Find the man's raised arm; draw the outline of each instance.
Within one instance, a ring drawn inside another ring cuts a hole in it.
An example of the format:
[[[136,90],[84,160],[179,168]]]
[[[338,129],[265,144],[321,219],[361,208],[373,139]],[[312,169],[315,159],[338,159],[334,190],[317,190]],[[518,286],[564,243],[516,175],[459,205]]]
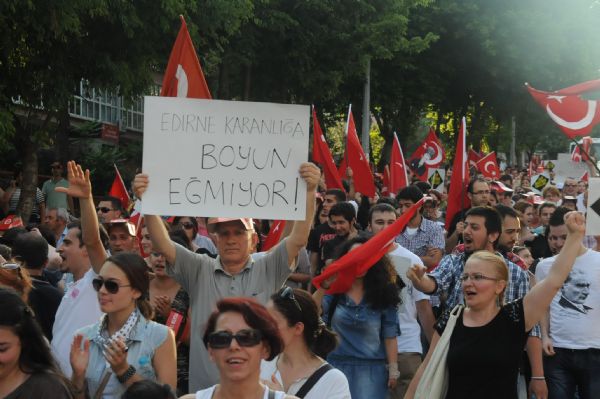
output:
[[[144,215],[144,222],[146,226],[152,242],[154,250],[162,254],[170,265],[175,264],[176,251],[175,246],[170,239],[167,231],[160,217],[156,215]],[[133,182],[133,191],[137,198],[141,199],[148,186],[149,182],[148,174],[137,174]]]
[[[67,164],[69,187],[56,187],[55,191],[65,193],[70,196],[79,199],[81,210],[81,225],[83,242],[86,247],[91,264],[95,273],[99,273],[102,266],[107,257],[107,254],[102,243],[100,236],[98,219],[93,200],[91,183],[89,170],[83,171],[80,165],[70,160]]]
[[[285,241],[288,257],[288,266],[294,265],[294,261],[300,250],[307,245],[308,239],[315,210],[315,195],[320,177],[320,171],[318,167],[312,163],[307,162],[302,164],[299,171],[300,176],[303,178],[307,185],[306,202],[306,215],[304,221],[296,221],[290,234]]]

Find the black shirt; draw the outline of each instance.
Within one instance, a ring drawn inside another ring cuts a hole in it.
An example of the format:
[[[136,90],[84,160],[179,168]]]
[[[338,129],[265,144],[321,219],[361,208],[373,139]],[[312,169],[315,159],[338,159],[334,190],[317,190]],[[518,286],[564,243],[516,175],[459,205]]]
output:
[[[466,327],[463,323],[463,312],[457,320],[455,327],[450,339],[447,361],[449,376],[449,384],[446,399],[482,398],[491,399],[517,399],[517,380],[519,363],[528,335],[525,329],[523,303],[521,298],[502,307],[499,313],[488,324],[478,327]],[[446,325],[450,310],[447,310],[434,326],[441,336]]]
[[[57,310],[64,294],[58,289],[54,287],[48,282],[32,277],[33,288],[29,294],[28,302],[34,312],[36,319],[40,325],[44,334],[50,342],[52,339],[52,330]]]

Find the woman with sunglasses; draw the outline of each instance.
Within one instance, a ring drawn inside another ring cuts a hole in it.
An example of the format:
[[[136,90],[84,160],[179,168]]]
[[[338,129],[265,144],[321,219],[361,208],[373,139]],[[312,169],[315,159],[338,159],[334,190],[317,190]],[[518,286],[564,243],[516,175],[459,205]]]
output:
[[[337,346],[337,338],[335,333],[330,330],[319,316],[317,305],[310,294],[303,290],[285,287],[271,297],[267,305],[267,309],[276,322],[284,345],[283,352],[272,361],[262,363],[261,372],[261,377],[270,388],[282,390],[299,398],[312,399],[326,398],[331,399],[351,399],[348,381],[343,373],[329,365],[324,359]]]
[[[562,250],[555,260],[546,278],[534,286],[524,297],[504,305],[504,295],[509,279],[509,271],[503,257],[487,251],[478,251],[471,255],[465,264],[461,277],[463,294],[466,306],[458,318],[450,336],[446,362],[448,373],[448,387],[445,398],[461,398],[516,399],[519,364],[528,334],[547,312],[549,305],[569,275],[577,256],[586,252],[581,242],[585,233],[585,218],[577,212],[570,212],[565,217],[568,235]],[[410,399],[414,397],[424,371],[427,367],[449,319],[450,309],[442,315],[435,325],[435,330],[428,354],[412,380],[405,398]],[[423,274],[413,267],[408,272],[421,279]],[[530,378],[543,380],[544,376],[534,376]]]
[[[98,276],[91,282],[98,293],[100,308],[105,314],[98,323],[81,329],[75,336],[71,349],[70,359],[73,371],[72,380],[77,392],[77,398],[86,398],[86,393],[92,398],[119,398],[128,386],[143,379],[156,380],[176,388],[176,366],[175,341],[172,331],[167,327],[152,321],[153,311],[148,299],[150,279],[145,261],[138,255],[130,253],[118,253],[108,258],[103,265]]]
[[[0,397],[7,399],[36,398],[59,399],[69,399],[73,398],[70,388],[70,383],[60,372],[51,354],[49,346],[37,322],[34,317],[33,312],[18,293],[8,288],[0,288],[0,303],[2,307],[0,314]]]
[[[188,393],[189,357],[189,313],[190,301],[189,296],[185,290],[170,276],[166,273],[166,261],[164,255],[155,251],[151,251],[148,259],[151,268],[154,274],[154,278],[150,282],[149,292],[150,296],[150,302],[154,305],[155,314],[154,321],[164,325],[167,325],[174,329],[177,345],[177,392],[179,396]],[[173,241],[181,245],[186,245],[179,239]]]
[[[189,244],[185,247],[191,247],[192,252],[211,254],[216,254],[217,250],[210,238],[198,234],[199,229],[197,219],[193,217],[183,216],[185,217],[175,217],[173,220],[173,225],[174,229],[180,228],[184,232]]]
[[[216,305],[217,309],[210,315],[203,338],[204,343],[211,359],[216,365],[219,371],[220,383],[211,387],[183,397],[180,399],[293,399],[283,392],[273,391],[259,381],[261,360],[271,360],[281,352],[282,342],[275,322],[264,307],[250,298],[234,298],[221,299]]]
[[[313,295],[315,302],[322,305],[322,316],[325,321],[340,337],[340,345],[328,355],[327,361],[344,373],[348,380],[352,398],[361,398],[384,399],[388,394],[388,388],[395,388],[399,376],[397,360],[397,337],[400,333],[397,311],[400,300],[400,288],[394,268],[387,256],[384,256],[363,275],[356,277],[350,289],[343,294],[325,295],[331,281],[326,282]],[[368,241],[368,236],[359,236],[344,243],[340,248],[338,258]]]

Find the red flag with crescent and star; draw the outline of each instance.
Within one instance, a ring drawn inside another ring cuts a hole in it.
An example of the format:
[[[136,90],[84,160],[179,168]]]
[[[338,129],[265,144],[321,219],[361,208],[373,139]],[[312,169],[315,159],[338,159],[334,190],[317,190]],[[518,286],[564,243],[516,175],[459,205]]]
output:
[[[111,186],[109,190],[108,195],[119,199],[124,209],[129,209],[131,201],[126,187],[119,171],[116,165],[113,165],[115,169],[115,177]]]
[[[181,22],[181,27],[171,52],[166,70],[164,76],[160,96],[181,97],[207,99],[212,98],[201,67],[183,16],[180,16]]]
[[[473,168],[477,169],[477,162],[482,159],[482,155],[472,149],[469,149],[468,154],[468,156],[469,168]]]
[[[382,196],[386,197],[390,197],[390,189],[389,191],[390,183],[390,174],[389,165],[385,165],[383,175],[383,180],[381,192]]]
[[[432,127],[422,144],[417,148],[408,160],[409,165],[417,177],[422,181],[427,181],[428,175],[428,169],[433,168],[439,168],[445,160],[445,150]]]
[[[581,147],[578,145],[575,146],[573,151],[571,154],[571,161],[576,162],[587,162],[588,158],[585,154],[589,154],[591,147],[592,141],[592,137],[587,136],[582,139]],[[585,153],[580,152],[582,146]]]
[[[355,191],[372,198],[375,196],[376,190],[372,171],[367,158],[364,152],[358,137],[353,116],[351,110],[351,105],[349,108],[348,120],[346,134],[346,146],[344,158],[348,166],[352,169]]]
[[[274,220],[270,228],[269,232],[262,245],[261,250],[265,252],[267,251],[279,243],[282,234],[286,224],[286,220]]]
[[[402,150],[399,141],[395,132],[393,133],[394,139],[392,149],[390,164],[390,177],[389,194],[395,195],[402,189],[408,186],[408,179],[406,171],[406,166]]]
[[[349,290],[357,276],[363,275],[380,259],[387,253],[389,246],[393,244],[395,237],[403,231],[405,227],[415,214],[421,207],[426,198],[422,198],[398,218],[395,222],[384,229],[371,238],[364,244],[349,252],[326,267],[320,275],[313,278],[312,282],[315,287],[320,288],[323,281],[337,274],[336,278],[327,291],[328,294],[343,293]]]
[[[314,162],[319,164],[322,166],[326,184],[328,189],[335,188],[344,190],[343,186],[328,145],[317,118],[315,107],[312,107],[313,129],[313,150],[312,157]]]
[[[497,159],[495,152],[494,151],[481,158],[476,164],[476,166],[479,171],[484,177],[489,179],[496,180],[500,178],[500,171],[498,166]]]
[[[592,92],[600,91],[600,79],[582,83],[552,92],[545,92],[533,88],[526,83],[526,87],[532,96],[546,111],[548,115],[559,127],[565,135],[572,139],[577,136],[585,136],[589,135],[593,127],[600,122],[600,107],[597,100],[588,100],[581,97],[582,94]]]

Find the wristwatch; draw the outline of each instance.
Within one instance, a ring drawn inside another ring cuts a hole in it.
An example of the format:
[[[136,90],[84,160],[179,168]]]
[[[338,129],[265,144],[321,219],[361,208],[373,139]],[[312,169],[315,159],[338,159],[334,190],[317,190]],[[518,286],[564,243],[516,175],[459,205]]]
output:
[[[126,372],[121,375],[117,375],[117,380],[122,384],[126,383],[129,379],[135,375],[137,370],[134,366],[130,365],[126,371]]]

